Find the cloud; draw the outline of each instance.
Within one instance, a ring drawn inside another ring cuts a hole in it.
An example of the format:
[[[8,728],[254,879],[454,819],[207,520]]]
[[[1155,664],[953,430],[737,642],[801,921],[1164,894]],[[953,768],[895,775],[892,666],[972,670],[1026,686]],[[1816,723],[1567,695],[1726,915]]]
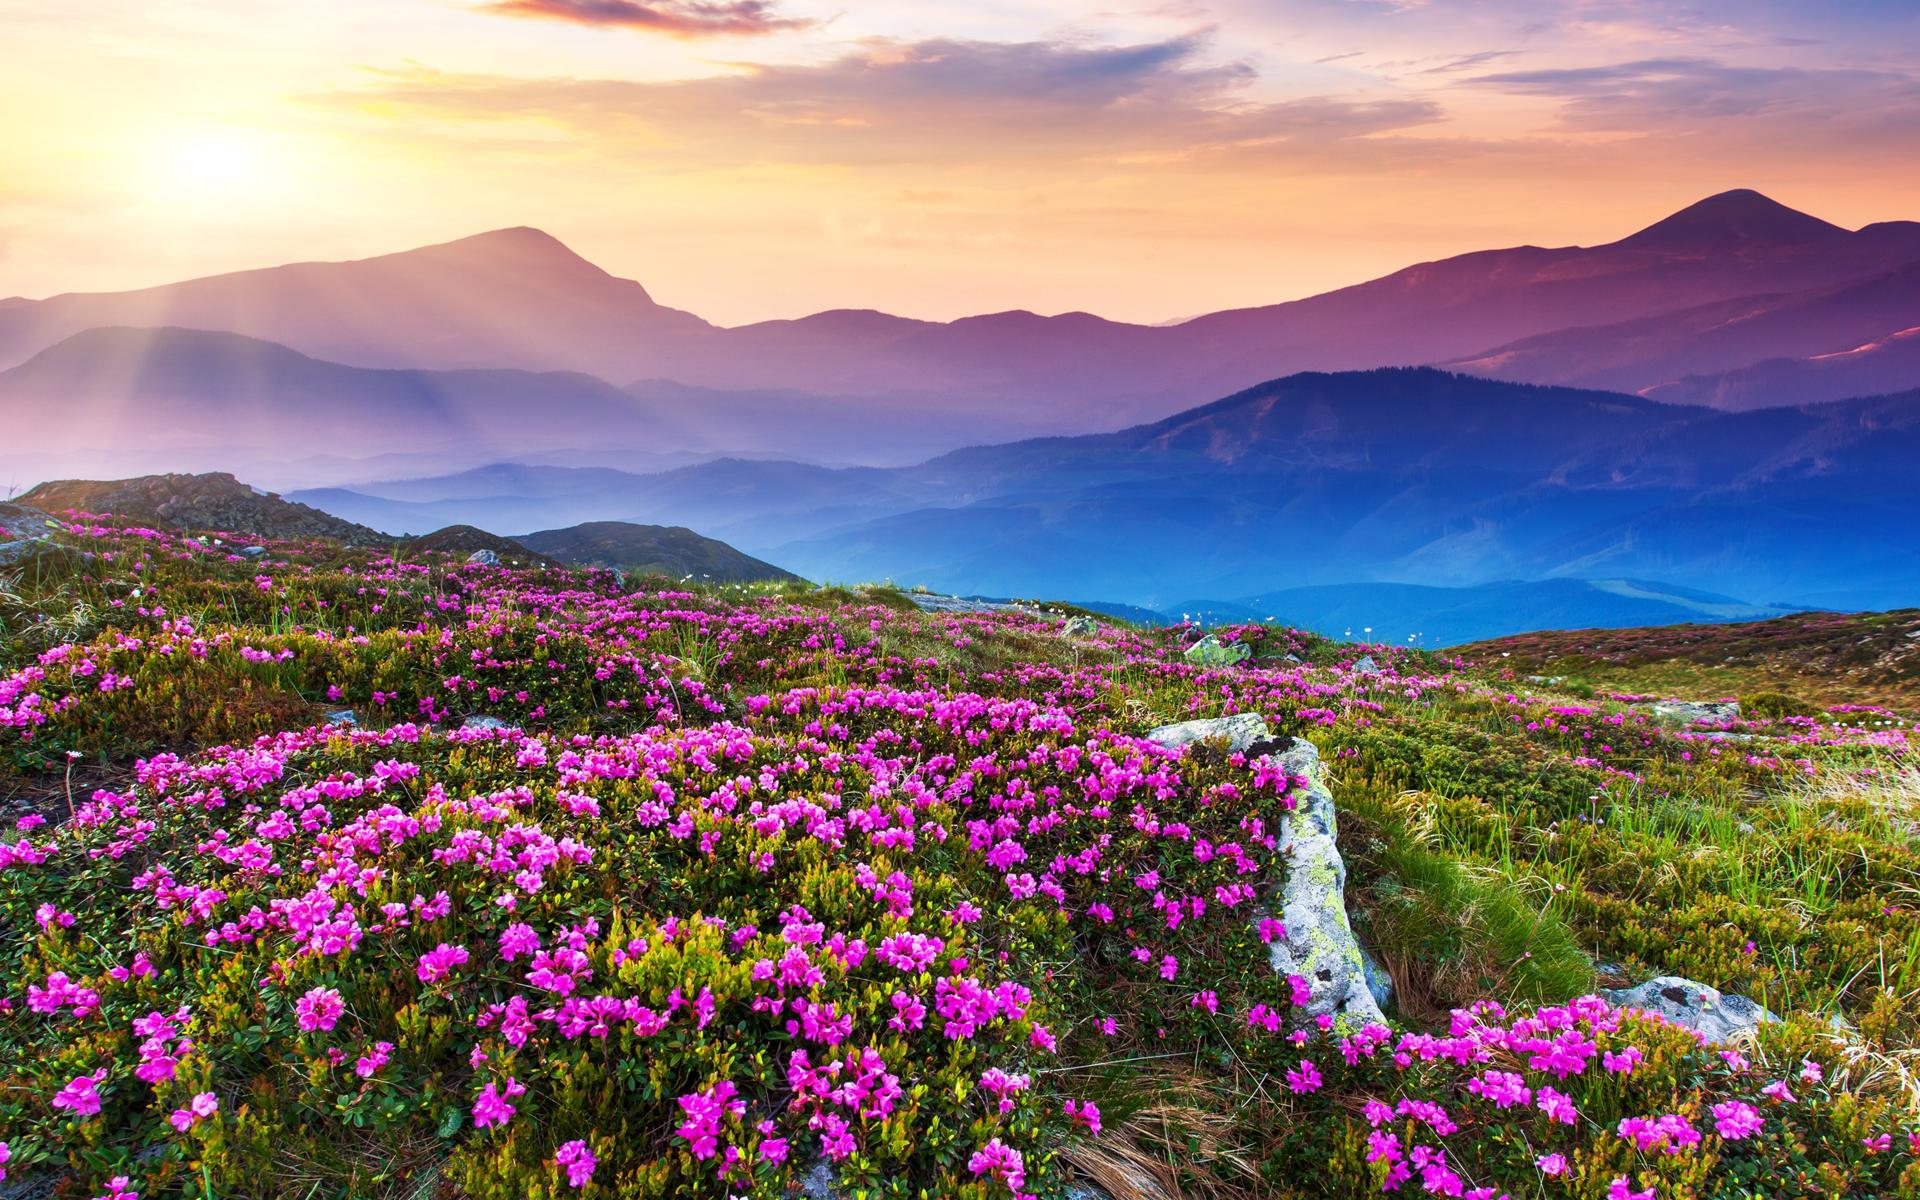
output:
[[[1721,123],[1767,123],[1784,130],[1814,132],[1823,125],[1834,131],[1902,124],[1920,120],[1920,78],[1893,71],[1731,65],[1715,59],[1683,56],[1642,59],[1606,65],[1486,74],[1466,81],[1470,86],[1561,100],[1560,118],[1566,126],[1580,131],[1660,133],[1715,126],[1731,137],[1740,131]]]
[[[1261,102],[1248,97],[1257,74],[1247,62],[1210,60],[1204,33],[1128,45],[1095,45],[1069,41],[872,40],[829,62],[809,65],[740,65],[730,74],[670,82],[463,75],[420,69],[382,74],[370,87],[331,98],[388,118],[438,117],[468,130],[492,124],[519,137],[532,121],[651,161],[744,165],[755,163],[1119,164],[1204,157],[1234,150],[1318,149],[1427,124],[1443,117],[1437,102],[1427,98],[1316,96]]]
[[[552,19],[587,25],[641,29],[679,37],[695,37],[729,35],[756,35],[806,28],[814,24],[811,20],[778,16],[771,0],[550,0],[500,0],[480,6],[483,11],[510,16]]]
[[[1472,69],[1501,59],[1516,56],[1520,51],[1512,50],[1488,50],[1465,55],[1423,70],[1422,74],[1440,74],[1453,73]]]

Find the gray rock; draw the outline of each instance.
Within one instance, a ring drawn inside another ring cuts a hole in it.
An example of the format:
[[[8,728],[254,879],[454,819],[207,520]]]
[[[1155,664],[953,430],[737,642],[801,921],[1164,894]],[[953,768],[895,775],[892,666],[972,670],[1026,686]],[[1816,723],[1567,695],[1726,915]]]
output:
[[[1272,735],[1264,719],[1257,713],[1244,713],[1226,717],[1194,720],[1156,727],[1147,734],[1148,739],[1166,747],[1176,749],[1196,743],[1224,739],[1230,751],[1243,752],[1255,744],[1271,740]]]
[[[1328,1014],[1348,1024],[1387,1023],[1378,1002],[1368,985],[1365,956],[1353,932],[1344,904],[1346,869],[1336,843],[1337,827],[1333,800],[1321,777],[1318,749],[1303,739],[1296,739],[1279,761],[1284,770],[1308,780],[1295,809],[1281,817],[1280,846],[1287,863],[1287,875],[1278,899],[1287,937],[1271,944],[1271,965],[1279,974],[1303,976],[1312,992],[1305,1012],[1310,1018]]]
[[[1184,651],[1183,656],[1189,663],[1202,666],[1230,666],[1246,660],[1251,654],[1251,646],[1244,642],[1222,643],[1215,635],[1207,634]]]
[[[1072,638],[1089,637],[1098,633],[1100,629],[1099,623],[1090,617],[1082,616],[1077,616],[1067,621],[1063,629],[1063,635]]]
[[[1353,674],[1379,674],[1382,670],[1371,654],[1363,657],[1353,664],[1349,670]]]
[[[237,553],[242,556],[254,559],[262,557],[267,553],[267,548],[260,545],[250,545],[239,548]]]
[[[508,722],[492,716],[475,714],[465,717],[460,725],[461,730],[498,731],[518,728]]]
[[[1662,976],[1628,989],[1604,990],[1600,994],[1614,1005],[1640,1009],[1699,1032],[1711,1042],[1728,1042],[1748,1033],[1762,1024],[1775,1023],[1779,1018],[1751,999],[1738,995],[1726,995],[1707,985],[1678,976]]]
[[[1649,707],[1654,716],[1682,724],[1721,723],[1738,719],[1740,715],[1740,704],[1736,701],[1717,702],[1668,700],[1650,703]]]
[[[499,561],[498,555],[491,549],[480,549],[471,553],[466,560],[469,564],[489,566],[498,565]]]
[[[357,717],[354,711],[350,709],[341,709],[327,712],[324,717],[327,725],[350,727],[357,726]]]
[[[1350,1024],[1386,1023],[1377,989],[1391,997],[1391,984],[1384,971],[1369,959],[1355,937],[1344,904],[1345,866],[1336,844],[1337,828],[1333,800],[1320,776],[1319,752],[1310,742],[1296,738],[1278,761],[1289,774],[1309,780],[1294,810],[1281,814],[1279,843],[1288,868],[1276,900],[1288,935],[1270,946],[1270,964],[1279,974],[1303,976],[1312,992],[1306,1016],[1331,1015]],[[1274,739],[1268,725],[1257,713],[1163,725],[1150,731],[1147,738],[1172,749],[1220,738],[1237,752]]]
[[[998,601],[921,592],[908,592],[908,598],[923,611],[940,613],[1038,612],[1032,606],[1003,601]]]

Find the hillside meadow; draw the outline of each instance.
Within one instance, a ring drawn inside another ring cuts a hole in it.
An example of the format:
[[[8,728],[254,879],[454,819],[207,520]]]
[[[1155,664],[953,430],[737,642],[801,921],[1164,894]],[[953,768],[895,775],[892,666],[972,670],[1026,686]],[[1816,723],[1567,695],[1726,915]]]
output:
[[[522,569],[307,541],[230,540],[68,512],[48,548],[19,558],[0,586],[0,1131],[6,1175],[73,1197],[522,1197],[595,1196],[1136,1197],[1373,1196],[1696,1198],[1920,1195],[1920,785],[1906,694],[1788,696],[1776,679],[1688,668],[1689,696],[1745,695],[1742,715],[1682,724],[1618,680],[1552,675],[1506,648],[1434,653],[1341,644],[1270,624],[1212,630],[1231,653],[1189,654],[1197,629],[1142,629],[1043,604],[995,612],[927,612],[893,588],[690,587],[606,570]],[[1305,1019],[1296,1004],[1311,983],[1268,970],[1284,819],[1305,786],[1260,749],[1166,748],[1143,736],[1157,724],[1237,712],[1317,746],[1336,805],[1354,930],[1392,980],[1388,1025]],[[1669,974],[1754,998],[1784,1019],[1728,1046],[1607,1001],[1598,992]]]

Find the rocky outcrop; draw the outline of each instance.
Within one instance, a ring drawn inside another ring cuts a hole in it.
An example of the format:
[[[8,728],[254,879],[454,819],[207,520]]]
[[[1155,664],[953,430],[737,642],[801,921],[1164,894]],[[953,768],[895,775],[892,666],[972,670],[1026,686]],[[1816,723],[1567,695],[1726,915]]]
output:
[[[1740,719],[1741,713],[1739,701],[1696,701],[1666,700],[1652,703],[1648,706],[1655,717],[1683,724],[1718,724]]]
[[[241,533],[258,537],[287,538],[323,537],[355,545],[384,546],[392,541],[383,533],[253,488],[225,473],[153,475],[114,481],[65,480],[43,483],[21,496],[21,501],[52,512],[71,510],[109,514],[134,521],[185,529]]]
[[[1333,799],[1321,776],[1321,765],[1316,747],[1303,739],[1294,739],[1277,761],[1289,774],[1307,781],[1296,795],[1296,807],[1280,817],[1280,848],[1286,864],[1285,878],[1269,903],[1285,926],[1285,937],[1270,944],[1270,963],[1277,973],[1304,978],[1311,993],[1304,1010],[1309,1017],[1331,1016],[1345,1024],[1386,1023],[1374,988],[1389,990],[1382,971],[1370,976],[1367,959],[1353,932],[1344,904],[1346,869],[1336,844],[1337,826]],[[1212,741],[1222,742],[1231,750],[1245,752],[1275,740],[1264,719],[1254,713],[1156,727],[1147,736],[1158,744],[1176,748]]]
[[[1244,642],[1223,643],[1214,635],[1208,634],[1197,641],[1182,653],[1187,662],[1200,666],[1217,667],[1230,666],[1244,661],[1251,656],[1251,646]]]
[[[1662,976],[1628,989],[1604,990],[1602,996],[1617,1006],[1639,1009],[1698,1032],[1710,1042],[1728,1042],[1747,1034],[1762,1024],[1778,1022],[1779,1018],[1758,1003],[1744,996],[1723,994],[1710,986],[1679,976]]]
[[[1281,848],[1288,870],[1279,898],[1280,915],[1287,936],[1271,944],[1271,963],[1276,972],[1305,978],[1312,994],[1305,1011],[1310,1016],[1330,1015],[1344,1022],[1385,1024],[1385,1019],[1370,987],[1365,956],[1353,932],[1344,904],[1345,864],[1336,846],[1337,826],[1333,800],[1322,779],[1318,749],[1303,739],[1296,739],[1279,760],[1285,770],[1308,781],[1297,795],[1297,805],[1281,822]]]
[[[1223,741],[1231,752],[1244,752],[1252,746],[1273,739],[1264,719],[1259,714],[1245,713],[1225,717],[1194,720],[1156,727],[1148,732],[1148,739],[1168,748],[1180,748],[1197,743]]]

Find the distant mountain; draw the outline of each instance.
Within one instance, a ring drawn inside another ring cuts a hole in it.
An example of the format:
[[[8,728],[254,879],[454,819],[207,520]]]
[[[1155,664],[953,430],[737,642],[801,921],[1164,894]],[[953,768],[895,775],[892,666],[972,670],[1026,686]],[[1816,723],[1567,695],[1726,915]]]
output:
[[[1798,357],[1769,358],[1715,374],[1694,374],[1643,390],[1651,398],[1674,403],[1701,404],[1735,411],[1789,402],[1810,403],[1895,392],[1911,386],[1920,376],[1920,324],[1848,348]]]
[[[1450,646],[1481,638],[1545,629],[1614,628],[1696,622],[1737,622],[1781,615],[1788,609],[1749,604],[1727,597],[1643,581],[1621,580],[1552,579],[1539,581],[1502,581],[1466,587],[1433,587],[1396,583],[1354,583],[1278,590],[1235,602],[1189,600],[1173,607],[1207,624],[1282,619],[1292,625],[1338,639],[1419,646],[1425,648]]]
[[[502,537],[470,525],[453,525],[405,542],[402,550],[409,555],[424,552],[466,557],[485,552],[493,554],[502,563],[509,565],[561,566],[557,560],[531,550],[514,540]]]
[[[331,538],[357,545],[388,545],[393,539],[378,531],[253,488],[222,472],[196,475],[157,475],[118,480],[59,480],[42,483],[16,498],[22,504],[55,514],[73,510],[114,515],[197,532],[209,531],[288,539],[312,537]]]
[[[358,261],[298,263],[221,275],[128,292],[65,295],[0,308],[0,365],[11,365],[80,331],[107,326],[170,326],[227,331],[284,344],[320,358],[369,367],[414,368],[508,367],[536,371],[596,371],[606,365],[607,347],[649,338],[696,334],[708,328],[699,318],[656,304],[640,284],[611,276],[538,229],[511,228]]]
[[[1697,401],[1731,409],[1779,406],[1895,390],[1920,384],[1914,352],[1900,343],[1907,332],[1920,327],[1920,261],[1884,273],[1833,287],[1741,298],[1611,325],[1564,330],[1520,341],[1448,366],[1474,374],[1516,380],[1541,380],[1638,392],[1677,401]],[[1854,357],[1850,366],[1824,378],[1836,357]]]
[[[123,293],[60,296],[0,305],[0,367],[19,363],[86,329],[171,326],[244,333],[338,365],[439,371],[469,368],[580,372],[623,385],[651,418],[651,448],[778,452],[818,462],[902,463],[953,446],[1049,434],[1074,434],[1156,420],[1205,400],[1288,373],[1436,362],[1504,379],[1647,391],[1785,356],[1800,359],[1852,350],[1912,327],[1920,224],[1898,220],[1848,231],[1743,189],[1707,198],[1622,239],[1594,247],[1516,247],[1463,254],[1299,301],[1209,314],[1168,326],[1134,325],[1083,313],[999,312],[939,323],[851,309],[724,329],[655,302],[640,284],[608,275],[539,230],[508,229],[369,260],[285,265]],[[1729,394],[1748,404],[1803,402],[1792,382],[1690,392],[1706,400]],[[1899,357],[1885,358],[1876,386],[1920,386]],[[537,393],[522,417],[532,432],[549,431]]]
[[[799,577],[686,528],[600,521],[530,534],[515,540],[532,550],[569,564],[607,567],[707,582],[726,583],[798,581]]]
[[[370,369],[317,360],[281,345],[231,333],[178,329],[101,328],[77,333],[0,375],[0,411],[8,416],[10,451],[63,452],[98,446],[143,447],[155,453],[211,447],[288,451],[297,447],[322,447],[335,454],[368,454],[399,448],[486,453],[578,445],[584,440],[639,446],[673,439],[671,415],[645,409],[631,397],[600,380],[576,373],[475,370],[437,371]]]
[[[1637,580],[1777,606],[1887,607],[1920,593],[1920,548],[1910,516],[1920,505],[1920,393],[1732,414],[1613,393],[1497,382],[1422,368],[1288,376],[1169,418],[1111,434],[1041,439],[956,451],[911,468],[836,470],[766,462],[718,461],[656,475],[601,474],[500,467],[502,480],[537,479],[550,495],[524,503],[531,512],[552,511],[553,493],[569,493],[565,511],[692,526],[817,579],[884,579],[957,594],[1096,597],[1177,613],[1181,597],[1247,597],[1285,588],[1377,581],[1469,588],[1515,579]],[[370,487],[340,500],[309,492],[300,497],[373,524],[395,502],[367,494],[466,495],[460,506],[483,505],[480,481],[458,478]],[[521,501],[506,500],[490,524],[510,529]],[[423,506],[437,518],[456,506],[438,499]]]

